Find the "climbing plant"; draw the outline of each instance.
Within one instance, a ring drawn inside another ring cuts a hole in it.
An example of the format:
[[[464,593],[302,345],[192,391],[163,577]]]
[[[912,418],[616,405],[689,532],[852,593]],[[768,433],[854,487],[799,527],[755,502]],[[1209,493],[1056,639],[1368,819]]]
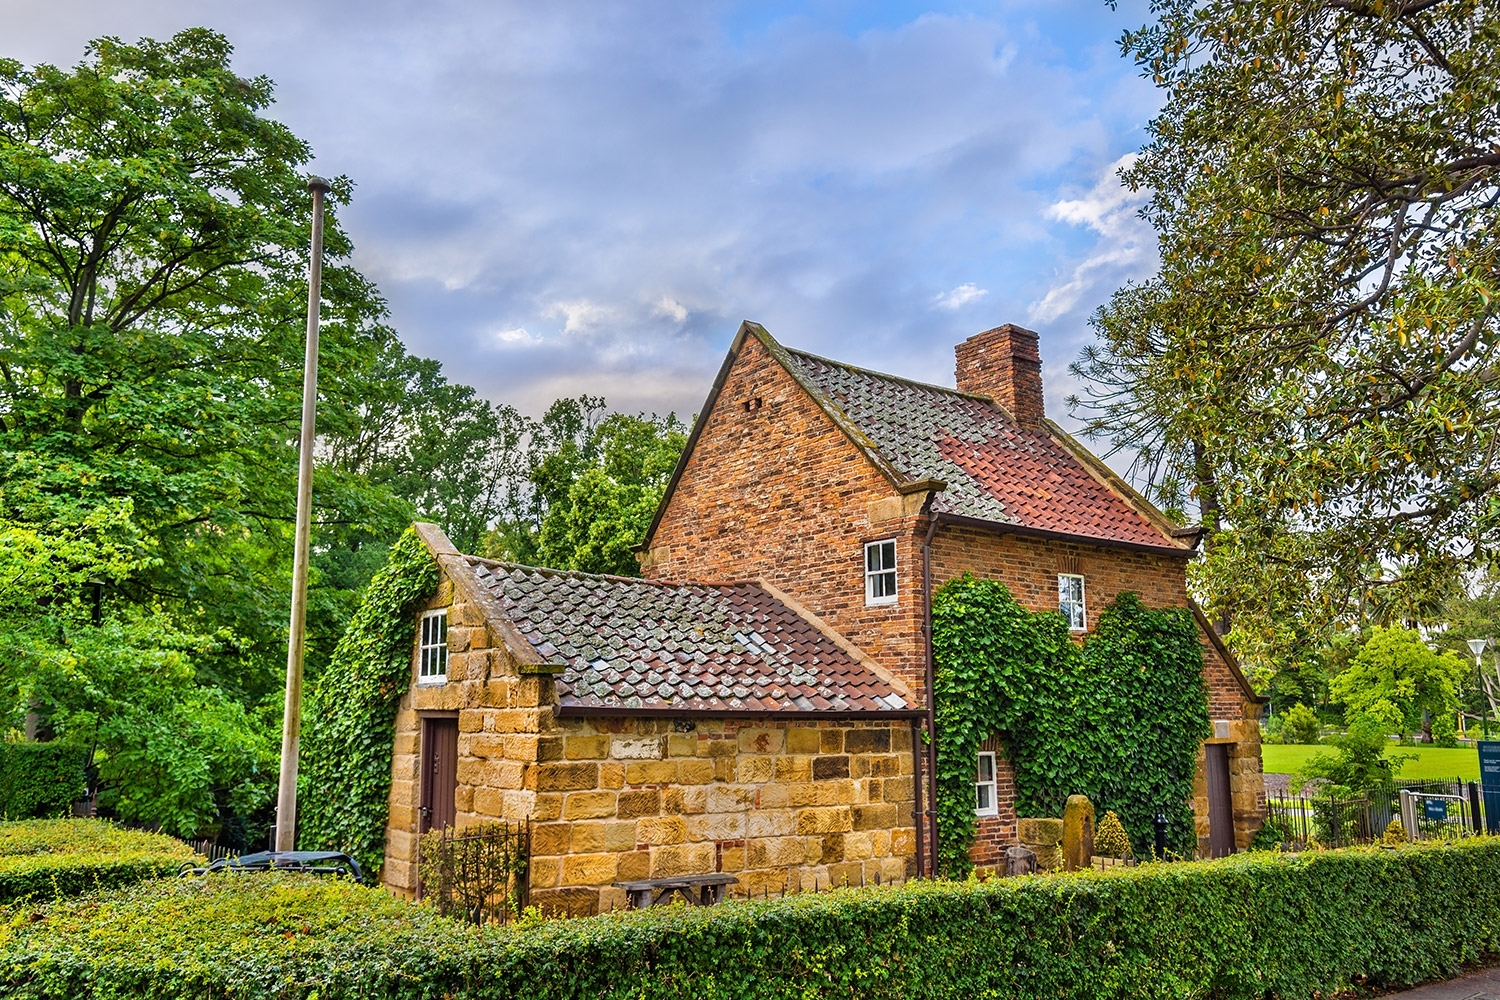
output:
[[[1155,813],[1166,813],[1170,848],[1190,854],[1196,842],[1190,805],[1198,746],[1211,734],[1197,626],[1187,609],[1148,609],[1133,592],[1120,595],[1102,614],[1082,647],[1072,641],[1065,618],[1056,611],[1033,613],[1020,606],[1003,583],[965,575],[941,587],[933,598],[940,871],[951,876],[966,873],[975,830],[974,797],[975,761],[980,743],[998,735],[1015,770],[1018,814],[1045,815],[1046,803],[1060,794],[1088,794],[1098,808],[1114,810],[1134,843],[1153,843]]]
[[[440,574],[431,553],[410,528],[391,549],[388,564],[371,579],[362,604],[335,649],[331,663],[315,682],[306,705],[299,787],[299,842],[304,849],[337,849],[350,854],[372,873],[382,864],[391,780],[395,719],[400,698],[406,690],[410,674],[415,612],[437,587]]]

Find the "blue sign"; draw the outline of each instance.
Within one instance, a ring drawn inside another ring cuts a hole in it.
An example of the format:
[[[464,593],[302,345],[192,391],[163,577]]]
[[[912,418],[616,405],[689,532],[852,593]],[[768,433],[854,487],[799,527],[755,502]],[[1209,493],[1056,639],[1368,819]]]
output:
[[[1500,833],[1500,741],[1479,740],[1477,744],[1487,832],[1491,834]]]
[[[1447,801],[1439,798],[1427,797],[1425,801],[1425,815],[1428,820],[1441,821],[1447,821]]]

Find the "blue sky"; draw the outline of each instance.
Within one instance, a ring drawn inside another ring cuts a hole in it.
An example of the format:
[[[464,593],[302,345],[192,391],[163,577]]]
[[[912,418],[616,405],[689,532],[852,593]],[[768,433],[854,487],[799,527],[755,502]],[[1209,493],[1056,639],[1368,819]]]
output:
[[[757,319],[785,343],[860,365],[952,385],[952,345],[975,332],[1009,321],[1040,331],[1050,414],[1065,421],[1066,367],[1088,340],[1087,316],[1122,282],[1151,274],[1155,248],[1112,172],[1141,143],[1158,95],[1117,52],[1117,38],[1145,20],[1144,1],[1032,0],[952,4],[830,2],[428,2],[105,0],[0,1],[6,31],[0,54],[31,62],[76,63],[88,38],[158,36],[198,23],[225,32],[236,45],[236,69],[277,81],[276,114],[316,149],[316,171],[352,177],[356,201],[344,214],[361,269],[379,284],[410,350],[442,360],[451,377],[534,414],[559,395],[598,393],[620,410],[695,412],[741,318]]]

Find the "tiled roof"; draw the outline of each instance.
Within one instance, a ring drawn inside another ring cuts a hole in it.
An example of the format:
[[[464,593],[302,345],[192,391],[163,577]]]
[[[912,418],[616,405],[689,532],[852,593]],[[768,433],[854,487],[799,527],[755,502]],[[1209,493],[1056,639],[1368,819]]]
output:
[[[532,568],[464,556],[479,582],[497,602],[504,616],[545,662],[566,664],[555,685],[563,709],[626,709],[747,712],[854,712],[903,710],[911,707],[894,688],[824,632],[755,583],[671,583]]]
[[[1000,407],[984,398],[864,370],[783,348],[795,376],[845,414],[889,464],[911,480],[936,479],[948,484],[933,500],[932,511],[1111,542],[1177,548],[1173,541],[1085,468],[1077,457],[1045,430],[1026,430],[1014,424]]]

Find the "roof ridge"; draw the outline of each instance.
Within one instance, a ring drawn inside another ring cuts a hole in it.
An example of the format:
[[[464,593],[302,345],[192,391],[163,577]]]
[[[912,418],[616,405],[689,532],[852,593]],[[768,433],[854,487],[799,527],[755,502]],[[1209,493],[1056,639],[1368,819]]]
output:
[[[564,577],[598,580],[630,584],[642,584],[660,587],[704,587],[718,589],[728,589],[749,585],[765,592],[759,581],[754,579],[728,580],[711,581],[707,580],[673,580],[637,577],[535,566],[466,554],[461,554],[462,558],[472,563],[479,563],[491,568],[517,569],[545,576]]]
[[[988,403],[1002,409],[992,397],[926,382],[841,361],[814,354],[808,351],[782,346],[787,353],[818,362],[858,373],[923,389],[933,390],[961,398]]]

